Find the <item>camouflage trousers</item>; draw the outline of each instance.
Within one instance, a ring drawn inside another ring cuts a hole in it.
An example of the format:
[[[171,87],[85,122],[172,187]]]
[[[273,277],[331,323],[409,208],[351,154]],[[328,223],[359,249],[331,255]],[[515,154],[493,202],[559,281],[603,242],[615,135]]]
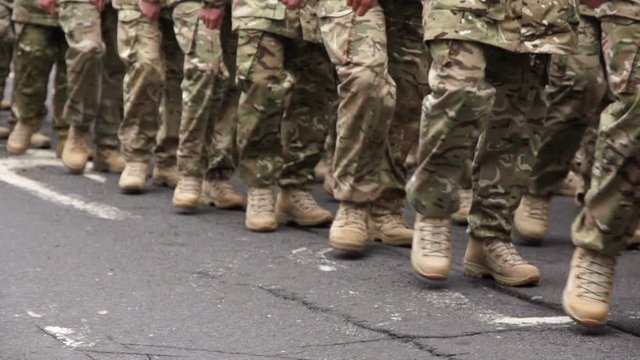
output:
[[[182,177],[202,177],[204,173],[203,159],[205,147],[210,130],[212,117],[211,110],[214,98],[215,81],[224,67],[220,31],[209,29],[201,23],[199,17],[202,6],[200,2],[191,1],[179,3],[175,6],[172,14],[176,38],[184,55],[184,76],[181,87],[183,94],[179,144],[177,154],[178,169]]]
[[[127,162],[149,162],[153,150],[155,161],[158,166],[166,167],[175,165],[178,143],[181,112],[182,92],[180,88],[183,73],[184,57],[181,49],[177,42],[170,14],[163,12],[159,21],[151,21],[138,10],[133,8],[118,10],[118,53],[125,65],[124,90],[124,110],[123,119],[118,132],[122,153]]]
[[[6,80],[11,71],[11,65],[13,54],[13,50],[15,39],[13,27],[11,20],[11,9],[0,4],[0,99],[4,98],[5,87],[6,85]]]
[[[474,197],[469,218],[469,233],[476,239],[499,239],[510,242],[513,212],[518,205],[534,160],[533,153],[543,120],[543,89],[548,57],[540,55],[518,54],[471,42],[452,40],[435,40],[428,43],[433,60],[429,75],[432,93],[424,99],[420,135],[419,166],[407,186],[409,200],[419,213],[429,218],[448,218],[459,206],[456,190],[466,167],[466,162],[474,155],[473,144],[478,139],[472,169],[472,176]]]
[[[242,92],[238,108],[237,142],[239,155],[239,172],[244,181],[251,187],[263,187],[275,185],[305,188],[314,182],[313,168],[320,159],[329,124],[332,117],[332,107],[335,90],[334,71],[321,44],[295,40],[259,30],[240,30],[238,38],[237,75],[239,86]]]
[[[55,92],[53,100],[54,130],[59,137],[66,137],[69,125],[62,116],[63,109],[66,102],[66,68],[65,55],[67,47],[63,31],[58,27],[45,26],[27,23],[15,23],[16,35],[16,41],[14,59],[14,84],[12,94],[12,117],[14,121],[18,121],[35,128],[40,128],[47,113],[46,102],[48,87],[49,75],[56,64],[55,85]]]
[[[105,45],[105,52],[103,58],[103,68],[101,78],[101,89],[97,115],[94,127],[94,141],[97,146],[103,148],[119,148],[119,143],[117,135],[118,129],[122,120],[123,104],[123,80],[125,72],[124,65],[118,56],[117,45],[117,11],[108,3],[101,14],[101,28],[102,38]]]
[[[592,172],[591,185],[587,193],[585,205],[572,226],[572,235],[575,245],[615,257],[625,248],[627,237],[632,236],[640,219],[640,139],[640,81],[640,59],[637,55],[640,50],[640,22],[626,23],[615,23],[613,18],[601,23],[603,36],[602,47],[605,61],[609,87],[616,100],[601,113],[595,152],[595,161]]]
[[[100,88],[102,69],[102,58],[105,52],[105,45],[102,38],[100,13],[94,3],[62,2],[57,7],[59,22],[64,32],[68,47],[65,58],[67,63],[67,102],[62,116],[74,127],[88,131],[95,120],[97,116],[99,100],[99,92],[95,90]]]
[[[237,113],[240,96],[240,91],[236,84],[237,36],[232,30],[231,8],[229,4],[225,9],[225,17],[221,34],[221,40],[224,64],[227,71],[220,71],[214,90],[212,114],[212,125],[207,136],[207,149],[205,163],[207,167],[205,178],[209,180],[230,180],[234,173],[237,165],[238,155],[236,144],[236,132],[238,119]]]
[[[548,104],[540,146],[527,189],[529,193],[540,196],[551,196],[567,175],[572,161],[584,138],[586,129],[597,125],[607,87],[603,64],[601,64],[601,34],[599,21],[591,17],[582,17],[579,28],[579,40],[578,55],[552,55],[550,60],[549,81],[545,91]],[[589,168],[591,160],[582,165]],[[584,145],[589,144],[588,138]]]
[[[423,41],[422,5],[419,0],[385,0],[380,2],[384,10],[386,20],[388,44],[389,72],[397,87],[397,102],[388,137],[391,155],[392,167],[396,176],[389,177],[389,182],[381,184],[384,188],[380,198],[374,206],[374,211],[378,212],[386,210],[395,213],[401,213],[404,209],[404,205],[406,197],[405,188],[408,170],[405,165],[405,161],[412,147],[418,142],[422,99],[430,92],[427,77],[431,60]]]
[[[339,99],[335,151],[333,159],[333,174],[335,181],[333,193],[337,200],[348,202],[365,203],[375,203],[386,190],[402,188],[402,175],[399,170],[394,168],[387,139],[394,114],[396,97],[396,85],[388,71],[387,38],[384,13],[381,7],[375,7],[364,16],[358,17],[344,5],[339,9],[333,5],[334,13],[320,15],[320,26],[323,42],[338,75],[338,93]],[[390,191],[398,196],[402,191]]]

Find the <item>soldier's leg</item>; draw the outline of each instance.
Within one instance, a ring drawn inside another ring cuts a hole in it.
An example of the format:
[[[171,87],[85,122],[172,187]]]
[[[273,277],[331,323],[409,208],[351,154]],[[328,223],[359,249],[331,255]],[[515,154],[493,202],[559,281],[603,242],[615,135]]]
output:
[[[339,100],[336,147],[333,165],[334,184],[333,195],[342,203],[331,228],[329,242],[332,247],[343,250],[359,252],[364,250],[368,237],[367,223],[371,204],[379,198],[384,188],[381,184],[387,183],[395,174],[384,164],[390,164],[390,154],[387,139],[390,124],[394,111],[396,86],[388,71],[387,42],[385,20],[382,8],[378,6],[371,9],[364,16],[358,17],[344,4],[333,13],[320,14],[321,32],[326,49],[337,71],[339,80],[338,92]],[[337,17],[338,13],[346,15]]]
[[[413,233],[404,220],[405,190],[407,174],[406,159],[411,149],[418,140],[422,99],[430,92],[427,78],[430,62],[430,56],[423,42],[422,6],[420,1],[381,1],[385,12],[388,38],[389,72],[397,86],[397,103],[390,129],[388,141],[391,149],[391,167],[395,176],[390,177],[389,182],[382,184],[384,188],[380,198],[372,208],[372,237],[390,245],[403,246],[411,245]]]
[[[61,30],[57,33],[60,45],[56,55],[54,80],[52,101],[53,129],[57,137],[56,152],[56,156],[60,159],[65,144],[70,126],[69,122],[63,116],[64,107],[67,101],[67,69],[65,57],[67,46],[64,38],[64,34]]]
[[[63,2],[58,5],[58,19],[67,39],[68,49],[66,54],[67,68],[67,101],[63,115],[71,125],[62,156],[62,162],[71,173],[79,173],[83,171],[90,156],[91,150],[89,138],[91,127],[95,121],[99,102],[99,93],[102,71],[102,60],[105,50],[105,46],[102,40],[100,13],[94,3],[88,3]]]
[[[6,80],[11,71],[11,65],[13,54],[13,49],[15,41],[15,37],[11,20],[11,9],[4,5],[0,5],[0,109],[7,109],[10,107],[10,103],[4,100]]]
[[[246,221],[246,227],[253,231],[274,231],[278,224],[276,219],[273,189],[279,172],[283,165],[280,132],[281,121],[285,111],[293,84],[293,77],[284,69],[288,40],[280,36],[261,31],[241,30],[238,35],[237,72],[238,83],[242,93],[238,107],[237,143],[239,154],[239,174],[249,188]]]
[[[180,86],[183,76],[184,56],[177,42],[172,20],[168,16],[160,18],[160,28],[163,35],[162,51],[166,60],[166,71],[165,76],[166,80],[161,105],[161,111],[159,120],[159,129],[156,140],[156,144],[153,150],[155,163],[153,174],[153,184],[160,186],[166,186],[174,188],[177,184],[179,179],[176,156],[179,140],[180,121],[182,112],[182,93]]]
[[[472,169],[473,189],[473,199],[469,217],[469,241],[465,258],[465,275],[475,277],[492,276],[498,283],[509,286],[533,285],[539,281],[540,273],[536,267],[528,264],[519,256],[511,242],[512,220],[513,214],[519,203],[535,160],[534,149],[538,148],[544,115],[543,95],[549,56],[543,55],[515,54],[507,51],[487,48],[486,52],[488,60],[487,77],[496,89],[496,99],[493,111],[479,138]]]
[[[184,77],[182,83],[182,114],[180,126],[179,146],[177,152],[177,162],[180,175],[180,181],[174,192],[173,201],[174,207],[187,210],[196,208],[199,202],[205,168],[203,160],[208,131],[211,126],[211,109],[216,78],[223,67],[223,56],[219,30],[208,29],[199,19],[202,6],[201,2],[189,1],[180,3],[173,10],[174,29],[178,43],[184,55]]]
[[[124,80],[124,108],[123,119],[118,132],[122,152],[127,164],[120,178],[120,186],[124,192],[138,192],[142,191],[147,179],[148,163],[152,156],[151,152],[158,131],[159,107],[165,81],[164,60],[161,50],[162,36],[158,22],[149,20],[137,9],[118,10],[118,50],[120,57],[125,64],[126,72]]]
[[[224,209],[232,209],[241,208],[244,204],[244,199],[234,188],[230,180],[235,171],[238,158],[236,143],[236,131],[238,119],[237,112],[240,96],[240,92],[235,82],[236,72],[237,35],[232,30],[231,8],[229,4],[225,10],[225,17],[221,34],[221,40],[223,52],[223,58],[226,70],[219,73],[215,88],[212,112],[212,125],[207,141],[207,155],[206,159],[207,169],[201,199],[202,203]]]
[[[55,33],[57,28],[23,23],[16,23],[16,44],[14,61],[15,81],[12,96],[13,101],[12,108],[12,114],[16,123],[7,143],[7,148],[10,154],[22,154],[28,149],[31,137],[41,126],[47,111],[45,103],[47,94],[47,86],[50,72],[56,57],[59,44],[55,40]]]
[[[568,282],[564,292],[563,303],[565,311],[579,323],[590,326],[602,326],[606,322],[615,274],[616,258],[626,246],[626,241],[636,230],[640,213],[640,121],[640,60],[637,55],[640,48],[640,21],[626,24],[603,21],[601,25],[603,34],[603,51],[610,89],[616,100],[606,108],[601,115],[590,189],[587,193],[584,207],[574,222],[572,228],[573,243],[577,246],[572,262]]]
[[[606,93],[607,87],[603,68],[601,64],[600,26],[597,19],[589,17],[583,17],[580,22],[578,55],[552,55],[549,69],[549,79],[546,91],[548,106],[540,145],[525,195],[515,217],[516,228],[526,243],[534,245],[541,244],[546,234],[551,197],[560,186],[567,175],[572,161],[588,126],[597,123],[602,101]]]
[[[293,89],[290,103],[282,121],[281,133],[284,164],[279,175],[278,184],[281,188],[276,205],[276,211],[279,223],[294,223],[300,226],[318,226],[331,221],[333,217],[331,212],[319,206],[309,192],[315,180],[314,168],[321,157],[329,126],[334,116],[334,104],[337,99],[335,70],[322,44],[297,40],[291,48],[290,55],[286,60],[296,80]]]
[[[117,12],[109,2],[101,14],[102,39],[105,44],[105,49],[99,105],[94,127],[95,131],[94,138],[96,149],[93,161],[95,170],[119,173],[123,170],[125,163],[119,149],[120,145],[117,136],[118,128],[122,120],[123,106],[123,80],[125,72],[125,67],[118,55],[117,48]]]
[[[441,280],[448,277],[451,267],[451,216],[459,207],[457,188],[466,169],[467,161],[473,157],[473,147],[480,127],[487,119],[491,111],[495,96],[495,88],[486,81],[485,72],[487,64],[484,47],[477,43],[449,40],[447,41],[432,41],[428,44],[432,62],[429,72],[429,83],[432,93],[425,98],[423,103],[418,156],[418,167],[407,185],[408,199],[418,213],[414,229],[415,235],[411,256],[412,266],[417,273],[430,279]]]

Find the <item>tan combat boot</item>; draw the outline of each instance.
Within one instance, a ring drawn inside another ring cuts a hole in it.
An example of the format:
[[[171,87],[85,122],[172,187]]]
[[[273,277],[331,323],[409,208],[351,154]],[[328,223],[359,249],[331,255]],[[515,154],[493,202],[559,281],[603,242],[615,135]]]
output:
[[[551,199],[547,197],[535,196],[536,195],[524,194],[520,204],[514,215],[514,226],[520,236],[520,240],[527,245],[534,246],[539,246],[543,243],[548,227],[548,221]]]
[[[453,222],[459,225],[468,225],[468,218],[470,210],[472,204],[473,194],[472,189],[458,189],[459,205],[459,209],[452,216]]]
[[[153,170],[152,183],[157,186],[164,186],[172,188],[176,187],[180,179],[179,173],[177,167],[178,166],[163,167],[155,165]]]
[[[0,139],[7,139],[9,137],[10,131],[7,127],[4,127],[0,126]]]
[[[498,283],[507,286],[521,286],[532,285],[538,283],[540,279],[540,274],[538,268],[527,263],[518,253],[512,243],[494,239],[482,241],[470,238],[468,244],[464,260],[464,275],[476,278],[482,278],[486,276],[491,276]]]
[[[274,190],[270,187],[262,188],[250,187],[248,190],[248,195],[245,226],[248,229],[255,232],[271,232],[277,230],[278,224],[275,211]]]
[[[407,224],[402,214],[377,214],[371,213],[369,217],[369,239],[374,240],[378,240],[388,245],[395,246],[411,246],[413,235],[413,230]]]
[[[123,193],[128,193],[133,194],[142,192],[146,183],[148,175],[148,163],[132,162],[127,162],[125,167],[120,177],[119,182],[119,186]]]
[[[414,229],[413,242],[411,253],[411,263],[414,270],[422,276],[431,280],[443,280],[447,279],[451,270],[452,245],[451,247],[451,220],[447,219],[427,218],[417,213]]]
[[[51,139],[47,136],[39,132],[35,132],[31,137],[30,142],[30,146],[31,148],[40,149],[47,149],[51,148]]]
[[[232,185],[229,181],[221,180],[209,180],[203,182],[203,187],[200,199],[200,203],[208,206],[212,205],[221,209],[235,209],[242,208],[244,204],[244,199],[240,194],[236,192]]]
[[[78,129],[72,126],[70,128],[65,146],[62,153],[62,161],[65,167],[72,173],[79,173],[83,172],[91,154],[91,149],[89,143],[89,133]]]
[[[566,286],[563,293],[563,308],[569,316],[582,325],[592,327],[600,327],[605,325],[608,316],[609,308],[615,273],[616,258],[603,255],[593,251],[580,248],[576,248],[571,263],[571,268]]]
[[[1,99],[3,100],[0,100],[0,110],[6,111],[11,109],[12,104],[10,100],[5,99]]]
[[[577,192],[581,190],[584,185],[584,181],[579,175],[572,171],[570,171],[556,192],[560,195],[565,196],[574,197],[577,193]]]
[[[333,216],[331,212],[319,206],[311,194],[307,191],[287,187],[283,187],[278,195],[276,205],[276,213],[277,219],[280,224],[286,224],[293,223],[299,226],[308,227],[314,227],[332,222]]]
[[[119,150],[110,148],[98,148],[95,152],[93,159],[93,170],[100,172],[121,173],[124,169],[126,163],[122,155]]]
[[[67,137],[66,136],[58,136],[58,140],[56,144],[56,156],[57,158],[61,158],[66,142]]]
[[[330,169],[330,167],[326,159],[323,158],[323,159],[318,162],[314,169],[314,173],[316,181],[320,183],[324,182],[325,176],[329,173]]]
[[[18,122],[14,127],[8,139],[7,144],[7,148],[8,152],[12,155],[19,155],[24,154],[28,150],[30,145],[30,141],[32,134],[36,132],[36,129],[28,125]]]
[[[329,240],[330,246],[335,249],[353,252],[363,252],[366,246],[368,239],[368,205],[359,204],[348,202],[341,202],[339,209],[330,229]]]
[[[202,186],[202,179],[195,177],[182,177],[179,182],[174,191],[173,200],[173,206],[182,210],[193,210],[198,207]]]

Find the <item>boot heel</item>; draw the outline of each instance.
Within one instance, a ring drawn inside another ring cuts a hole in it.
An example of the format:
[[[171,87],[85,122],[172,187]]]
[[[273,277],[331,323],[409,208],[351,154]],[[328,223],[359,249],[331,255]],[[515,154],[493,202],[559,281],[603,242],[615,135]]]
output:
[[[466,276],[479,279],[483,278],[488,275],[490,274],[480,266],[474,264],[468,263],[465,262],[464,266],[464,270],[463,274]]]

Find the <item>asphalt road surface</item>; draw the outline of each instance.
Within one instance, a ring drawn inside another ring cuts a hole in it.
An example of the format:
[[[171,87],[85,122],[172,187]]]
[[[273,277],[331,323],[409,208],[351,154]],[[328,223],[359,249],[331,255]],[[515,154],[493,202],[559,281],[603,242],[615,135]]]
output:
[[[51,151],[33,151],[22,157],[8,158],[1,141],[0,166],[0,360],[303,359],[640,359],[640,284],[638,280],[640,252],[627,252],[620,258],[610,325],[602,330],[586,330],[574,324],[561,312],[560,299],[572,250],[568,228],[577,211],[570,198],[559,198],[553,203],[551,231],[543,248],[519,247],[527,259],[540,266],[543,278],[538,287],[504,288],[491,282],[468,279],[461,274],[466,235],[462,226],[454,229],[454,271],[449,281],[438,283],[418,279],[410,270],[408,249],[371,244],[363,258],[347,258],[328,249],[328,230],[285,227],[273,234],[255,234],[244,230],[243,212],[203,208],[193,215],[176,215],[171,206],[171,189],[151,187],[144,195],[123,195],[117,190],[117,176],[91,173],[84,176],[67,175]],[[335,211],[337,206],[317,187],[314,193],[321,203]]]

